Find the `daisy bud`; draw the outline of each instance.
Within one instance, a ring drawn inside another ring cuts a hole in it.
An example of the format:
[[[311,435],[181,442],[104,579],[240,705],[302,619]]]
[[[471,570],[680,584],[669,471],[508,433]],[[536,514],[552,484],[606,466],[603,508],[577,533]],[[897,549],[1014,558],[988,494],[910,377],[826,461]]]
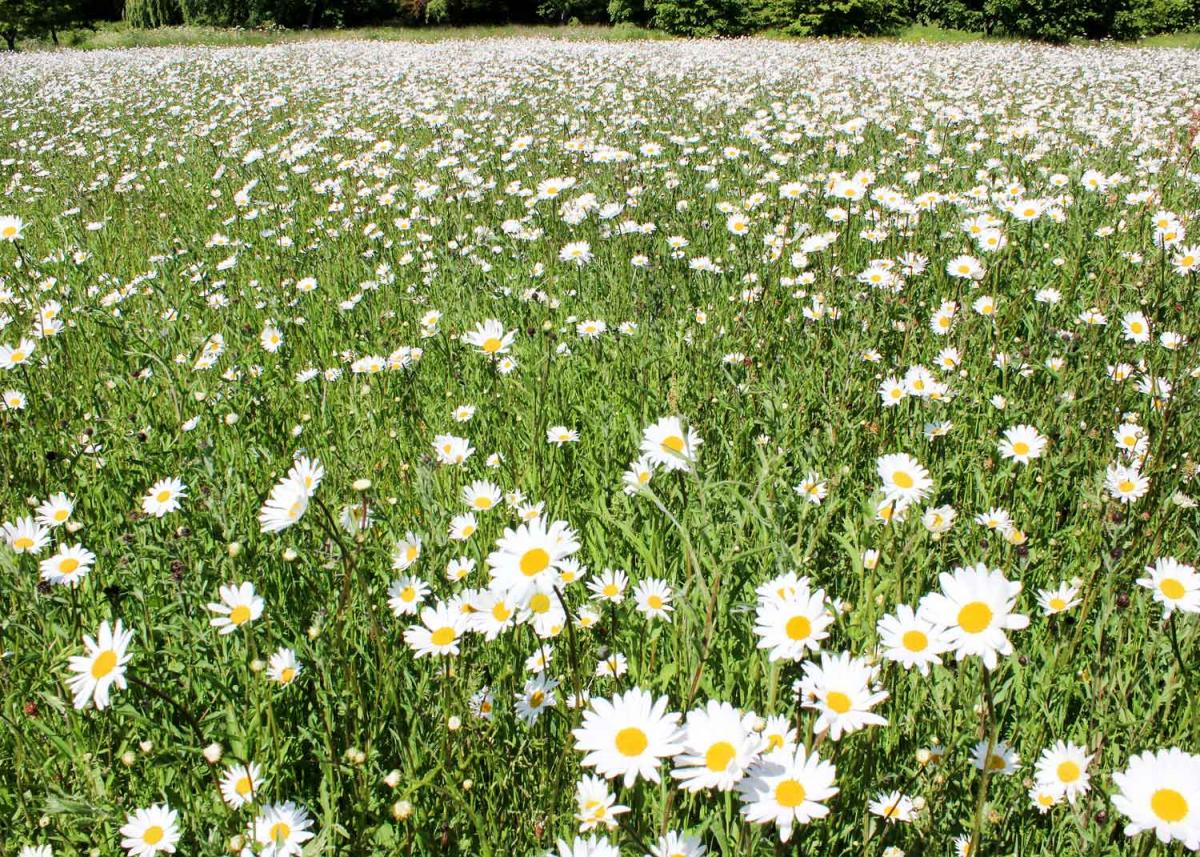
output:
[[[227,547],[227,553],[230,558],[236,558],[240,553],[242,547],[240,543],[235,541],[228,544]]]
[[[125,751],[121,757],[121,763],[126,767],[132,767],[136,762],[136,755],[131,751]]]
[[[282,557],[285,562],[292,562],[296,560],[298,556],[297,550],[289,547],[284,550],[282,554]]]
[[[928,749],[924,748],[919,748],[916,754],[916,757],[919,764],[923,766],[929,763],[932,757],[932,755]]]
[[[461,727],[461,721],[459,717],[455,716],[451,716],[448,720],[447,725],[449,731],[453,732],[458,731]]]
[[[462,787],[464,791],[470,791],[473,787],[473,780],[469,779],[465,779],[462,783]]]
[[[227,426],[231,426],[238,422],[239,416],[236,412],[230,412],[224,416],[224,421]]]
[[[250,662],[249,668],[252,672],[257,673],[262,672],[266,667],[265,662],[260,659],[255,659]]]
[[[319,636],[320,632],[320,627],[315,624],[309,626],[307,630],[307,635],[310,640],[314,640]]]
[[[352,489],[358,492],[363,492],[368,490],[371,486],[371,479],[362,478],[353,482]]]
[[[153,747],[153,742],[146,740],[142,740],[144,741],[139,742],[139,747],[140,751],[144,754],[148,754],[152,751]]]
[[[66,528],[69,533],[74,534],[83,528],[82,522],[72,520],[66,524]]]
[[[393,804],[391,810],[391,814],[396,821],[404,821],[411,817],[413,810],[411,803],[406,800],[400,800]]]
[[[925,798],[922,796],[918,796],[913,799],[913,807],[915,811],[923,811],[927,804]]]
[[[761,717],[757,717],[754,722],[752,728],[755,733],[760,733],[765,730],[767,723],[765,719]]]
[[[203,750],[203,755],[206,761],[214,765],[219,762],[223,754],[223,748],[221,744],[217,742],[213,742]]]
[[[193,395],[196,402],[203,402],[205,399],[207,394],[203,391],[196,391]]]
[[[229,853],[234,854],[239,854],[245,846],[245,840],[241,833],[230,838],[227,848]]]
[[[388,787],[393,789],[397,787],[400,781],[401,773],[398,769],[393,769],[384,777],[384,782]]]

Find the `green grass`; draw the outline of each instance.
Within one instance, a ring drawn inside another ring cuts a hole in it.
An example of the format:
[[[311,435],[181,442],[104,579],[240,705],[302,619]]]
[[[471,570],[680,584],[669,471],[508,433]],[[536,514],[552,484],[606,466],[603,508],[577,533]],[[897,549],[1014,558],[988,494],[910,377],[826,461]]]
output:
[[[1180,856],[1148,831],[1127,838],[1116,778],[1141,751],[1200,751],[1200,615],[1190,601],[1164,620],[1165,586],[1138,583],[1164,558],[1199,559],[1200,317],[1193,245],[1200,200],[1185,126],[1200,71],[1174,51],[1045,51],[1020,44],[929,45],[769,40],[623,46],[513,39],[415,51],[394,44],[314,43],[299,51],[46,52],[4,57],[3,201],[0,251],[0,520],[11,529],[60,491],[75,507],[35,556],[14,533],[0,543],[0,855],[44,842],[59,856],[117,857],[128,814],[164,802],[179,813],[179,855],[230,854],[265,805],[296,801],[312,816],[312,855],[539,855],[578,833],[576,783],[592,773],[573,731],[584,721],[573,695],[606,700],[640,687],[683,716],[716,701],[783,722],[837,772],[826,816],[798,826],[785,847],[775,826],[749,822],[737,792],[685,792],[660,763],[661,782],[607,780],[626,813],[604,837],[638,857],[667,829],[695,834],[713,855],[952,855],[958,837],[976,838],[975,855]],[[996,665],[948,653],[925,674],[884,657],[880,622],[948,588],[940,576],[979,563],[1021,587]],[[816,650],[770,659],[761,631],[776,600],[829,628],[821,652],[861,658],[859,690],[887,721],[833,739],[795,686],[821,659]],[[457,656],[418,657],[404,594],[421,583],[426,604],[494,612],[478,591],[495,582],[519,619],[493,639],[459,629]],[[103,710],[66,686],[87,637],[117,618],[134,631],[126,677]],[[1038,758],[1059,739],[1089,753],[1090,790],[1041,814],[1028,797]],[[524,516],[571,527],[537,548],[576,559],[533,596],[519,583],[545,559],[525,544],[487,571]],[[298,456],[320,458],[326,473],[307,504],[289,492],[292,525],[267,533],[259,514]],[[898,516],[881,480],[881,458],[907,453],[929,472],[928,494]],[[263,612],[226,635],[212,625],[222,587],[252,582]],[[548,648],[556,701],[528,725],[513,710]],[[216,783],[232,764],[250,762],[264,775],[246,807],[227,806]],[[491,480],[509,496],[452,539],[472,481]],[[702,441],[685,470],[667,452],[683,438],[647,436],[647,428],[675,415]],[[77,543],[96,557],[75,588],[51,582],[52,560]],[[1019,771],[981,774],[970,755],[1000,739],[1020,753]],[[894,790],[924,804],[909,823],[886,824],[868,804]],[[1005,434],[1025,424],[1047,443],[1027,464],[1008,457]],[[1105,478],[1114,465],[1134,467],[1149,486],[1128,504]],[[588,587],[611,568],[629,572],[624,601],[599,601]],[[187,485],[177,510],[155,517],[153,485],[171,477]],[[493,344],[463,338],[491,318],[513,335],[503,364]],[[293,651],[303,670],[284,686],[263,667],[280,648]],[[637,584],[668,586],[673,613],[651,620]],[[645,488],[622,490],[644,447],[661,461]],[[475,452],[460,465],[440,463],[441,434],[467,438]],[[1038,594],[1067,584],[1077,596],[1059,615],[1045,615]],[[830,600],[785,597],[793,573]],[[579,430],[578,443],[548,442],[557,425]],[[493,716],[480,717],[471,700],[490,690]],[[623,675],[597,673],[612,655],[624,657]],[[801,487],[812,477],[828,490],[818,504]],[[446,574],[463,557],[476,563],[463,580]],[[1165,762],[1147,782],[1171,786]]]

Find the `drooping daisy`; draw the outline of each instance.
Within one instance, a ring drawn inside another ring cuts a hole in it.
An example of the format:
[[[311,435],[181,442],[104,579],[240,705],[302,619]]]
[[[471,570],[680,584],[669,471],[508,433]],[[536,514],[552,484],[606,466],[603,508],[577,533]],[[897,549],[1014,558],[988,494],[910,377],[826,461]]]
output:
[[[895,453],[882,456],[877,460],[877,471],[883,484],[883,489],[887,499],[906,506],[910,504],[924,499],[932,489],[933,483],[927,470],[913,457],[904,453]]]
[[[753,731],[757,717],[751,713],[744,714],[727,702],[709,700],[703,708],[693,710],[688,713],[684,729],[684,750],[675,760],[677,766],[671,772],[672,777],[681,781],[681,788],[693,792],[709,789],[730,791],[742,777],[747,769],[757,758],[763,744],[762,737]]]
[[[1143,831],[1152,830],[1161,843],[1180,842],[1193,851],[1200,850],[1200,757],[1175,748],[1144,752],[1131,758],[1125,770],[1113,774],[1112,779],[1118,790],[1111,798],[1114,807],[1129,820],[1124,830],[1126,835],[1132,837]]]
[[[168,478],[156,482],[142,499],[142,510],[147,515],[152,515],[159,518],[177,510],[180,506],[180,500],[186,497],[187,486],[177,478]]]
[[[810,754],[802,744],[793,751],[777,750],[763,757],[751,766],[745,778],[739,782],[737,788],[743,803],[742,814],[752,823],[777,825],[781,842],[787,842],[790,838],[795,824],[805,824],[828,815],[830,809],[823,803],[839,791],[834,785],[836,771],[833,764],[820,758],[815,752]]]
[[[774,661],[783,659],[797,661],[805,657],[807,652],[819,650],[821,641],[829,635],[826,629],[832,619],[825,607],[825,593],[819,589],[813,592],[801,591],[790,598],[769,600],[758,605],[754,630],[758,639],[757,648],[769,650],[769,660]]]
[[[303,667],[297,658],[295,653],[291,648],[281,647],[270,656],[266,673],[268,678],[282,686],[290,685],[303,672]]]
[[[877,667],[869,666],[865,660],[853,657],[848,651],[833,655],[822,651],[820,664],[809,661],[804,664],[804,675],[799,684],[798,696],[802,707],[819,711],[820,715],[814,726],[814,733],[822,734],[828,731],[830,739],[837,742],[843,734],[849,734],[871,725],[887,725],[887,718],[871,713],[871,709],[888,698],[888,692],[876,688]]]
[[[433,607],[425,607],[420,614],[422,624],[410,626],[404,633],[405,643],[415,651],[417,658],[428,656],[457,656],[459,652],[458,643],[467,624],[466,614],[445,604],[439,604]]]
[[[885,615],[877,624],[883,658],[899,663],[907,669],[916,667],[922,675],[928,675],[931,665],[941,664],[940,655],[951,648],[942,627],[918,616],[909,605],[898,605],[894,615]]]
[[[665,696],[654,699],[648,691],[635,687],[609,700],[593,698],[580,727],[573,730],[576,751],[586,752],[582,765],[596,769],[599,774],[610,779],[621,775],[626,787],[632,786],[639,776],[656,783],[660,781],[658,767],[662,759],[676,756],[683,748],[683,734],[679,727],[680,714],[666,711],[668,701]]]
[[[1154,565],[1146,567],[1147,576],[1137,580],[1138,584],[1151,590],[1155,601],[1163,605],[1165,617],[1169,617],[1176,608],[1186,613],[1200,613],[1200,577],[1193,566],[1181,562],[1172,556],[1156,558]]]
[[[1023,585],[1018,581],[1008,581],[1000,570],[990,570],[982,563],[962,568],[955,568],[952,573],[942,572],[939,577],[941,592],[928,594],[921,599],[917,616],[946,628],[947,641],[959,660],[977,654],[989,670],[995,669],[1000,655],[1006,656],[1013,651],[1005,630],[1022,630],[1029,625],[1028,616],[1012,612]]]
[[[220,602],[209,602],[207,609],[217,614],[210,621],[210,625],[219,629],[219,633],[223,635],[232,633],[244,625],[261,617],[263,610],[264,600],[256,594],[253,583],[246,581],[237,586],[231,585],[219,587]]]
[[[290,801],[281,804],[266,805],[250,825],[250,835],[259,846],[258,857],[297,857],[302,853],[303,843],[313,838],[314,834],[311,830],[312,822],[306,809]]]
[[[133,857],[148,857],[160,853],[174,854],[176,850],[175,846],[181,836],[178,826],[178,813],[166,804],[158,804],[148,808],[138,809],[127,815],[126,822],[120,829],[122,847]]]
[[[1040,457],[1047,443],[1047,439],[1043,436],[1032,426],[1022,424],[1007,429],[1004,433],[1004,437],[998,444],[999,452],[1003,458],[1009,458],[1021,464],[1027,464],[1032,460]]]
[[[1080,795],[1086,794],[1089,789],[1089,777],[1087,769],[1094,756],[1086,753],[1084,748],[1071,743],[1059,741],[1044,750],[1035,766],[1036,782],[1066,797],[1072,805]]]
[[[94,554],[79,544],[61,547],[54,555],[40,562],[40,574],[42,579],[54,584],[75,587],[87,574],[96,558]]]
[[[294,524],[301,519],[307,509],[310,495],[303,485],[289,479],[285,479],[275,485],[260,510],[259,517],[261,533],[277,533]]]
[[[873,814],[883,818],[886,823],[893,824],[899,822],[910,822],[914,820],[916,813],[913,800],[908,796],[898,791],[878,793],[875,798],[868,803],[868,810]]]
[[[618,824],[616,816],[629,812],[629,807],[617,804],[615,797],[609,789],[607,781],[603,778],[585,774],[580,779],[576,785],[575,795],[577,806],[576,819],[580,824],[580,832],[587,832],[602,826],[609,830],[615,829]]]
[[[234,764],[227,768],[220,781],[220,789],[223,800],[233,809],[239,809],[244,805],[255,800],[264,782],[261,775],[261,771],[257,763],[252,762],[248,765]]]
[[[320,459],[311,459],[305,456],[299,456],[294,461],[287,474],[287,480],[301,487],[309,497],[314,495],[322,480],[325,472]]]
[[[96,638],[86,635],[83,640],[86,654],[82,656],[73,656],[68,659],[68,667],[74,674],[67,679],[67,685],[74,694],[74,708],[83,709],[90,699],[97,709],[105,709],[109,705],[110,688],[114,685],[121,690],[127,686],[124,675],[126,665],[132,656],[127,650],[134,631],[124,629],[119,619],[112,627],[107,620],[101,624]]]
[[[679,417],[670,416],[662,418],[644,430],[640,448],[645,459],[655,466],[661,466],[668,470],[678,470],[689,471],[697,458],[699,448],[703,442],[700,436],[690,425],[685,429]]]
[[[1003,741],[998,741],[991,748],[989,753],[989,741],[985,739],[977,742],[972,751],[971,760],[972,764],[981,771],[986,770],[994,774],[1011,774],[1020,768],[1020,755],[1009,745]]]

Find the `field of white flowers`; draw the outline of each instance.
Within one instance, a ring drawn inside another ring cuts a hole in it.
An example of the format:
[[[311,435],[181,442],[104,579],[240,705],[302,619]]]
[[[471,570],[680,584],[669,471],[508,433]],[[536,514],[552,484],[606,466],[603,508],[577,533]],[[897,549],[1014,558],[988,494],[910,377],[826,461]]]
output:
[[[1199,498],[1200,264],[1199,62],[1187,51],[767,42],[600,44],[504,40],[423,45],[337,44],[3,56],[0,113],[0,853],[14,855],[653,855],[1173,855],[1200,848],[1200,523]]]

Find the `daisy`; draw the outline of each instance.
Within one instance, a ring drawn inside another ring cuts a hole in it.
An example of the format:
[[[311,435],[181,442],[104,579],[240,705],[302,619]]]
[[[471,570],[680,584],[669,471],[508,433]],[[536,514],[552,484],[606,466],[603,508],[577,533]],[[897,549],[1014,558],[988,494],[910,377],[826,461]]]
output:
[[[628,583],[628,577],[623,570],[605,568],[599,576],[587,582],[588,589],[593,593],[593,599],[607,601],[613,604],[622,603]]]
[[[64,493],[57,493],[37,506],[37,522],[52,529],[67,523],[73,513],[74,507],[73,501]]]
[[[635,687],[609,700],[594,698],[585,713],[581,726],[573,730],[576,750],[587,754],[581,763],[609,779],[621,776],[626,787],[632,786],[640,776],[656,783],[660,781],[658,767],[661,759],[676,756],[683,748],[683,734],[679,727],[680,714],[666,711],[668,701],[665,696],[654,699],[649,692]]]
[[[454,516],[451,520],[449,527],[448,536],[450,540],[462,542],[468,540],[477,531],[478,523],[473,512],[462,515]]]
[[[933,482],[927,470],[913,457],[903,452],[881,456],[877,461],[877,472],[883,484],[883,489],[888,500],[894,501],[906,506],[913,502],[923,500],[933,488]]]
[[[160,853],[175,854],[175,845],[179,840],[181,835],[177,825],[178,813],[166,804],[162,804],[136,810],[127,815],[126,822],[120,829],[122,847],[133,857],[148,857]]]
[[[910,822],[914,820],[916,813],[912,798],[897,791],[889,792],[881,792],[872,800],[868,804],[868,809],[871,813],[884,819],[886,823],[893,824],[899,822]]]
[[[808,651],[818,651],[822,640],[828,636],[826,629],[833,620],[825,608],[825,593],[819,589],[814,592],[801,591],[791,598],[759,602],[754,630],[758,639],[757,648],[769,650],[769,661],[785,660],[798,661],[804,658]]]
[[[97,709],[105,709],[109,703],[110,688],[114,685],[120,689],[126,688],[125,666],[133,656],[127,650],[134,631],[124,629],[119,619],[111,628],[107,620],[101,623],[96,639],[86,634],[83,641],[87,653],[82,656],[73,656],[68,659],[68,667],[75,674],[67,679],[67,685],[74,694],[74,708],[83,710],[90,698]]]
[[[1039,590],[1037,598],[1038,604],[1042,609],[1044,615],[1054,615],[1065,611],[1081,603],[1078,587],[1063,582],[1056,589],[1048,590]]]
[[[951,505],[928,508],[923,514],[921,521],[926,530],[932,534],[937,535],[943,534],[951,529],[957,516],[957,512]]]
[[[1152,590],[1154,600],[1163,605],[1165,617],[1169,617],[1177,608],[1186,613],[1200,613],[1200,577],[1193,566],[1182,563],[1173,557],[1168,556],[1156,559],[1154,565],[1146,567],[1147,576],[1137,580],[1137,584]]]
[[[517,716],[527,725],[532,725],[546,708],[552,708],[556,703],[555,689],[560,683],[556,680],[540,674],[526,681],[522,691],[514,695],[516,700],[515,709]]]
[[[4,215],[0,217],[0,240],[13,242],[20,239],[25,225],[21,218],[10,215]]]
[[[303,670],[303,666],[298,660],[293,650],[282,646],[270,656],[266,673],[268,678],[282,686],[286,686],[292,683],[300,674]]]
[[[631,496],[638,493],[648,487],[654,474],[654,466],[647,457],[642,457],[631,463],[622,476],[623,488],[624,493]]]
[[[1128,341],[1136,343],[1144,343],[1150,340],[1150,326],[1144,314],[1138,310],[1124,314],[1121,321],[1124,338]]]
[[[689,471],[696,460],[699,446],[704,442],[690,425],[685,429],[679,417],[664,417],[644,430],[640,448],[645,459],[654,466],[661,466],[668,470],[678,470]]]
[[[673,778],[681,781],[681,788],[693,792],[714,788],[720,791],[730,791],[742,777],[747,769],[757,758],[763,743],[761,736],[753,732],[757,717],[751,713],[743,714],[727,702],[709,700],[703,708],[688,712],[684,730],[684,749],[675,759],[677,766],[670,772]]]
[[[1002,458],[1009,458],[1021,464],[1027,464],[1032,460],[1040,457],[1048,441],[1034,427],[1023,424],[1007,429],[1004,434],[1004,439],[999,442],[998,447]]]
[[[1115,463],[1106,468],[1104,487],[1109,496],[1123,503],[1128,504],[1141,498],[1148,492],[1150,485],[1150,479],[1143,476],[1137,468]]]
[[[186,497],[187,486],[176,478],[168,478],[159,481],[154,484],[142,500],[142,509],[145,514],[161,518],[167,514],[176,511],[180,505],[180,499]]]
[[[506,332],[502,323],[494,318],[484,322],[477,324],[474,330],[462,335],[462,341],[466,344],[474,346],[483,353],[492,356],[508,353],[517,331]]]
[[[633,596],[637,610],[649,620],[660,619],[670,620],[672,592],[670,588],[664,581],[652,578],[647,578],[639,583],[635,588]]]
[[[35,341],[23,337],[16,346],[0,345],[0,368],[12,370],[18,366],[28,364],[36,347]]]
[[[579,434],[577,430],[560,425],[551,427],[547,429],[546,436],[548,443],[561,447],[567,443],[573,443],[579,441]]]
[[[51,846],[47,845],[29,845],[24,847],[18,852],[17,857],[54,857]]]
[[[289,479],[285,479],[274,486],[259,512],[260,530],[264,533],[277,533],[299,521],[306,511],[310,495],[303,485]]]
[[[1200,757],[1175,748],[1147,752],[1131,757],[1125,770],[1111,775],[1118,792],[1111,797],[1115,808],[1129,820],[1124,831],[1130,838],[1143,831],[1153,830],[1160,843],[1179,841],[1193,851],[1200,850]]]
[[[325,472],[322,464],[319,459],[311,459],[303,455],[295,459],[287,474],[287,480],[292,483],[301,487],[306,495],[310,497],[314,495],[323,478]]]
[[[250,825],[249,831],[252,838],[259,845],[258,857],[298,857],[302,852],[302,844],[315,836],[311,831],[312,821],[305,808],[288,801],[282,804],[267,805]]]
[[[899,605],[894,615],[884,616],[877,624],[883,658],[899,663],[906,669],[917,668],[922,675],[928,675],[931,665],[941,664],[940,655],[952,648],[942,627],[919,617],[909,605]]]
[[[794,492],[800,496],[805,498],[814,505],[819,505],[827,495],[827,484],[816,471],[810,471],[806,477],[798,484],[793,487]]]
[[[1047,783],[1037,782],[1029,789],[1027,793],[1033,806],[1038,809],[1039,813],[1044,815],[1063,800],[1063,791]]]
[[[257,795],[263,784],[260,768],[256,763],[252,762],[248,765],[236,764],[228,767],[220,781],[220,790],[223,800],[233,809],[239,809],[244,805],[255,800]]]
[[[229,585],[219,587],[221,602],[208,604],[207,609],[219,615],[210,619],[210,625],[219,629],[219,633],[223,635],[232,633],[242,626],[261,617],[263,610],[264,602],[262,598],[256,595],[253,583],[245,581],[238,586]]]
[[[583,775],[576,785],[575,795],[577,806],[576,820],[580,821],[580,832],[588,832],[602,825],[609,830],[615,829],[618,824],[616,816],[629,812],[629,807],[615,803],[615,797],[610,791],[606,780],[592,775]]]
[[[18,554],[27,553],[34,555],[38,554],[49,542],[50,530],[30,517],[16,519],[15,523],[5,522],[3,526],[4,538],[10,548]]]
[[[570,843],[560,839],[556,841],[557,855],[549,851],[545,857],[621,857],[619,848],[608,841],[591,836],[585,839],[578,836]]]
[[[553,587],[561,561],[575,553],[580,547],[573,530],[564,521],[554,521],[548,527],[541,517],[512,529],[507,527],[496,544],[496,548],[486,559],[493,585],[509,593],[514,598],[523,603],[535,590],[545,591]]]
[[[441,434],[436,436],[432,444],[439,463],[446,465],[462,465],[475,451],[468,439],[448,434]]]
[[[1044,750],[1035,766],[1035,776],[1038,784],[1065,797],[1073,805],[1078,796],[1085,794],[1089,791],[1089,777],[1087,768],[1094,756],[1086,753],[1084,748],[1061,740]]]
[[[646,857],[705,857],[707,850],[698,836],[683,834],[673,831],[667,831],[667,833],[659,837],[656,843],[650,847],[650,853]]]
[[[493,640],[513,626],[516,621],[518,606],[505,592],[493,588],[480,593],[471,600],[472,611],[469,618],[470,629],[484,635],[487,640]]]
[[[451,609],[447,604],[440,604],[434,607],[424,607],[420,613],[421,625],[410,626],[404,633],[405,642],[413,649],[418,659],[427,656],[456,656],[459,652],[459,640],[467,625],[467,616],[457,609]]]
[[[763,749],[764,753],[782,749],[791,752],[796,746],[798,738],[798,733],[793,723],[788,717],[781,715],[773,715],[766,718],[762,726],[761,733],[764,743]]]
[[[1020,756],[1005,741],[998,741],[991,748],[989,753],[989,740],[981,740],[974,746],[971,757],[971,763],[981,771],[986,770],[994,774],[1011,774],[1020,768]]]
[[[499,504],[503,496],[500,487],[487,480],[476,480],[463,487],[461,494],[462,501],[473,511],[487,511]]]
[[[403,539],[399,540],[394,547],[392,553],[392,568],[397,571],[404,571],[414,565],[420,557],[422,548],[422,539],[411,531],[408,531]]]
[[[865,660],[853,657],[846,651],[833,656],[822,651],[819,665],[809,660],[803,665],[804,675],[799,684],[798,696],[802,707],[819,711],[820,715],[814,726],[815,734],[824,734],[827,730],[831,740],[836,741],[844,734],[849,734],[871,725],[887,725],[887,719],[872,713],[871,709],[888,698],[888,692],[876,688],[877,667],[868,666]]]
[[[89,571],[96,558],[94,554],[79,544],[61,547],[56,554],[40,563],[41,578],[51,583],[75,587]]]
[[[750,767],[745,778],[737,786],[743,804],[741,812],[750,822],[763,824],[776,823],[782,843],[787,842],[792,834],[794,824],[805,824],[828,815],[830,809],[822,803],[839,792],[834,785],[836,771],[833,764],[820,758],[815,752],[809,754],[803,745],[798,745],[794,751],[778,750],[766,755]]]
[[[921,599],[917,614],[925,620],[946,628],[947,643],[954,649],[958,660],[971,655],[979,655],[989,670],[996,669],[998,655],[1006,656],[1012,652],[1012,645],[1005,634],[1005,630],[1021,630],[1028,626],[1028,616],[1012,612],[1022,587],[1022,583],[1008,581],[999,570],[990,570],[982,563],[962,568],[955,568],[952,573],[942,572],[939,577],[941,592],[928,594]]]

